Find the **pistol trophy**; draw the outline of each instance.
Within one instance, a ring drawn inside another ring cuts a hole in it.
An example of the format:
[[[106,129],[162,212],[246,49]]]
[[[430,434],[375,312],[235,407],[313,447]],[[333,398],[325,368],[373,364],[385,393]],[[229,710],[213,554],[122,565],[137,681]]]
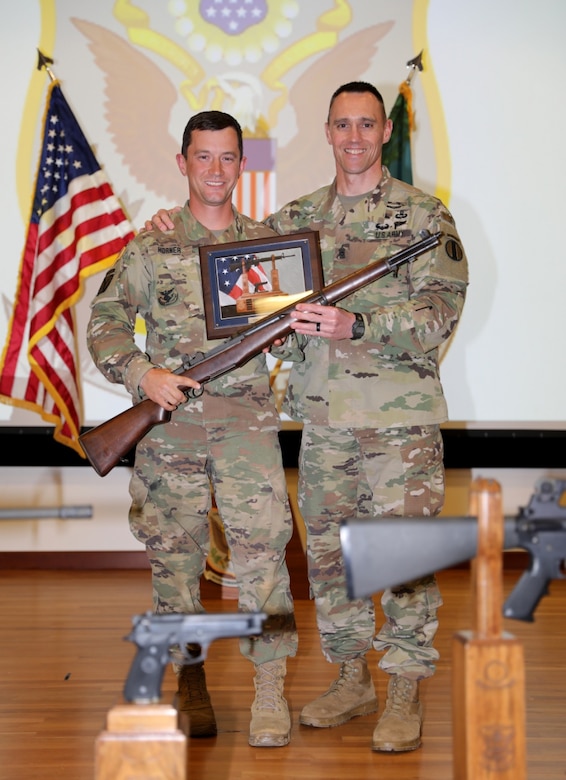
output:
[[[205,614],[182,615],[176,614],[153,614],[148,612],[133,618],[133,629],[126,638],[136,645],[137,650],[124,687],[125,704],[116,706],[107,715],[107,730],[99,735],[96,745],[95,780],[128,780],[135,777],[150,777],[154,780],[186,780],[186,736],[178,727],[178,712],[173,706],[160,704],[162,679],[168,663],[192,664],[205,660],[210,643],[218,638],[253,636],[261,635],[266,617],[265,613]],[[200,647],[200,653],[192,652],[195,646]]]

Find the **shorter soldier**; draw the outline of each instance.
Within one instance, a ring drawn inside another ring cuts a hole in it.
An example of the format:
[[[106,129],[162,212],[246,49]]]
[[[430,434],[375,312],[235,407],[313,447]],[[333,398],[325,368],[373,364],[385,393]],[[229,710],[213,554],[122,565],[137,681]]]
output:
[[[280,631],[240,642],[241,652],[254,664],[256,697],[252,705],[249,743],[254,746],[281,746],[289,743],[291,723],[283,689],[287,656],[296,655],[297,639],[285,552],[293,531],[278,435],[279,419],[270,388],[264,354],[231,373],[210,382],[199,397],[187,398],[181,387],[200,388],[196,382],[173,373],[187,356],[213,348],[217,342],[207,342],[198,246],[271,236],[273,230],[237,212],[231,204],[232,192],[245,165],[241,127],[231,115],[210,110],[193,116],[186,126],[177,165],[188,181],[189,201],[175,216],[173,229],[166,233],[146,232],[135,237],[107,275],[94,301],[88,329],[88,346],[95,363],[108,380],[125,384],[135,403],[147,397],[172,413],[170,422],[154,428],[138,443],[131,485],[130,527],[135,537],[145,545],[151,568],[155,613],[201,613],[200,584],[208,552],[211,485],[222,517],[239,588],[239,609],[245,612],[262,611],[273,617]],[[206,687],[203,664],[178,667],[178,708],[189,715],[191,736],[216,735],[215,717]],[[145,321],[147,333],[145,352],[136,345],[135,324],[138,314]]]

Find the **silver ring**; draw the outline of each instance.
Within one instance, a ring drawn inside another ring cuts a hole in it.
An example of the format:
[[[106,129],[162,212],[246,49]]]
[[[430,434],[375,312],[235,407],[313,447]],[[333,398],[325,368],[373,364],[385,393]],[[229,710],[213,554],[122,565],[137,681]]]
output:
[[[316,332],[320,332],[321,328],[321,326],[320,322],[317,322],[316,325]]]

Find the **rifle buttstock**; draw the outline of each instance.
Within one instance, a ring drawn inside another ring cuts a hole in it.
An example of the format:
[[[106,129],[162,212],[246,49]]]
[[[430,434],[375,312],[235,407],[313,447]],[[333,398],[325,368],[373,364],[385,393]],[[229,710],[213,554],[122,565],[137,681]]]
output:
[[[172,414],[148,398],[141,402],[81,435],[79,441],[89,461],[99,476],[105,476],[119,463],[154,426],[169,421]]]

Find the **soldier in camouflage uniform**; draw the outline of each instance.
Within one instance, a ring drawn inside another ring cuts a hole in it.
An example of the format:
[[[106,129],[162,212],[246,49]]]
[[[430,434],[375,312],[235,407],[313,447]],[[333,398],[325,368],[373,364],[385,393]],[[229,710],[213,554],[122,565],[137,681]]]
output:
[[[198,246],[274,235],[271,229],[235,211],[230,198],[244,165],[241,127],[230,115],[215,111],[198,114],[187,123],[177,164],[189,183],[189,201],[175,217],[173,229],[167,233],[142,233],[135,238],[109,272],[93,302],[88,331],[88,346],[95,363],[108,380],[125,384],[135,403],[148,397],[173,414],[169,423],[155,427],[138,443],[130,489],[131,497],[130,526],[135,537],[145,545],[152,570],[154,609],[157,613],[203,613],[199,586],[209,543],[210,484],[224,521],[234,571],[239,585],[239,609],[266,612],[282,630],[253,639],[241,639],[241,652],[254,664],[256,696],[253,702],[249,741],[254,746],[284,746],[290,739],[290,716],[282,691],[287,657],[296,653],[297,639],[285,552],[293,529],[278,438],[278,420],[264,354],[244,366],[208,383],[201,396],[187,398],[181,387],[199,388],[194,381],[173,373],[188,355],[206,351],[217,343],[206,338]],[[189,715],[191,736],[216,735],[216,724],[201,664],[178,667],[178,708]],[[147,334],[145,352],[137,348],[134,335],[136,315],[145,319]]]
[[[373,735],[372,748],[377,751],[408,751],[420,746],[422,718],[418,694],[419,681],[433,675],[438,654],[433,645],[441,599],[434,575],[384,592],[381,602],[386,622],[376,635],[372,600],[348,600],[339,535],[340,519],[351,517],[438,515],[444,500],[443,448],[439,426],[448,416],[439,375],[439,348],[452,334],[462,311],[467,285],[467,263],[452,217],[440,201],[392,177],[381,162],[382,145],[389,140],[393,126],[386,116],[381,95],[372,85],[356,82],[338,88],[331,101],[326,133],[337,163],[334,183],[286,205],[266,222],[279,233],[307,229],[319,230],[326,285],[417,240],[422,229],[444,233],[441,245],[332,307],[299,303],[294,327],[301,360],[292,367],[285,410],[304,425],[299,464],[299,503],[307,528],[309,582],[315,602],[323,652],[328,661],[340,664],[340,673],[327,692],[301,710],[300,722],[315,727],[332,727],[377,709],[377,699],[365,657],[371,647],[385,652],[379,666],[390,675],[386,706]],[[278,357],[297,358],[291,347],[279,352]]]

